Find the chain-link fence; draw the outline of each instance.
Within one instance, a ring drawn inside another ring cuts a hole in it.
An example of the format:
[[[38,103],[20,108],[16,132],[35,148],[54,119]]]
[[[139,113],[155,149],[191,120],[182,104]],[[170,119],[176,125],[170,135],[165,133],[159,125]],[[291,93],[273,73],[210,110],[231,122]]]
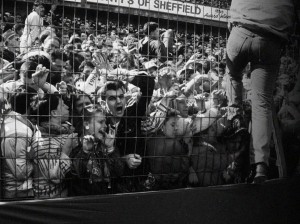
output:
[[[98,0],[18,1],[1,0],[1,36],[0,42],[1,78],[0,82],[1,98],[1,200],[14,200],[123,193],[245,183],[251,182],[253,142],[251,136],[251,75],[254,69],[253,61],[241,69],[242,97],[241,107],[229,119],[228,90],[225,83],[231,80],[228,76],[228,56],[226,61],[226,50],[229,33],[227,26],[231,1],[119,0],[112,1]],[[274,94],[276,113],[280,122],[273,116],[272,124],[275,130],[272,135],[268,172],[268,179],[277,178],[286,175],[285,161],[288,175],[297,173],[299,157],[299,64],[299,39],[296,35],[282,51],[278,80]],[[284,161],[279,159],[285,151],[286,157]],[[240,24],[233,24],[236,30]]]

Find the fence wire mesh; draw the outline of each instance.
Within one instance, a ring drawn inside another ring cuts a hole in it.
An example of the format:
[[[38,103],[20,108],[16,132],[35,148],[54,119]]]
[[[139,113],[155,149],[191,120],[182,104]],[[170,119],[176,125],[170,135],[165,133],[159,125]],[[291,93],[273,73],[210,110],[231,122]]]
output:
[[[245,183],[251,170],[252,145],[251,138],[251,63],[242,70],[243,95],[242,107],[243,128],[232,128],[232,120],[228,119],[228,106],[226,84],[229,80],[226,71],[226,50],[229,33],[227,25],[231,0],[187,0],[183,1],[169,0],[99,0],[15,1],[1,0],[0,74],[1,134],[1,200],[37,199],[100,194],[109,194]],[[274,94],[275,108],[279,120],[289,176],[299,170],[299,91],[299,38],[295,35],[292,40],[282,51],[278,79]],[[273,135],[270,146],[271,150],[269,161],[269,178],[278,178],[278,147],[275,143],[278,136]]]

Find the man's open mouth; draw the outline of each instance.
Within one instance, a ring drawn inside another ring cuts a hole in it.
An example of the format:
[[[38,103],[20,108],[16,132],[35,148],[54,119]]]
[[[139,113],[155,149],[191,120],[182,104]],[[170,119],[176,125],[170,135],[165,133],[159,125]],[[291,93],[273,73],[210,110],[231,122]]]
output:
[[[116,110],[118,113],[122,112],[123,108],[123,106],[117,106]]]

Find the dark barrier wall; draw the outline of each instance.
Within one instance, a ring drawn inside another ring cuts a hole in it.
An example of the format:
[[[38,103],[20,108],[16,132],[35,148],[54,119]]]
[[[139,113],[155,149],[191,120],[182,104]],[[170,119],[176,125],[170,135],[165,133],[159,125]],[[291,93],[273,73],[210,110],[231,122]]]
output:
[[[136,194],[109,196],[98,196],[74,198],[51,200],[2,203],[0,206],[0,223],[106,223],[175,223],[203,223],[240,224],[244,223],[259,224],[281,224],[300,223],[300,177],[291,179],[271,181],[261,185],[241,185],[192,189],[161,192],[153,192]]]

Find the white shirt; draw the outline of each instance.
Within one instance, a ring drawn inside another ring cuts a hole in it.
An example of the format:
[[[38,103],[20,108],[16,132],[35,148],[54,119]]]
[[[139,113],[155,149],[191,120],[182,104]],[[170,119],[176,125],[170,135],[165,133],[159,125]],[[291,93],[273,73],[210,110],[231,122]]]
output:
[[[29,48],[38,36],[39,38],[40,33],[42,32],[43,26],[43,21],[42,17],[39,16],[37,12],[34,11],[30,13],[26,19],[25,24],[24,30],[23,34],[21,38],[21,41],[27,41]]]

